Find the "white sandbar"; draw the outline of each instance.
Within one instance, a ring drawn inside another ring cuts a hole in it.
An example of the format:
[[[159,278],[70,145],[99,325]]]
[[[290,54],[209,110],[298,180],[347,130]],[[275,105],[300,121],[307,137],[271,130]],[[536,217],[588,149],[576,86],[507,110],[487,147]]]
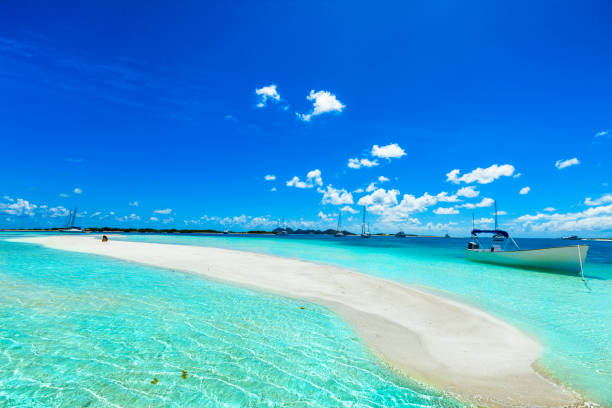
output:
[[[390,364],[411,377],[443,389],[467,401],[486,406],[536,406],[559,407],[575,404],[577,400],[574,395],[540,375],[534,368],[542,349],[538,343],[517,329],[478,309],[397,283],[345,269],[261,254],[208,247],[117,241],[101,242],[97,236],[45,236],[14,239],[16,241],[41,244],[49,248],[101,255],[158,267],[191,272],[228,283],[318,303],[326,306],[349,322],[366,345]]]

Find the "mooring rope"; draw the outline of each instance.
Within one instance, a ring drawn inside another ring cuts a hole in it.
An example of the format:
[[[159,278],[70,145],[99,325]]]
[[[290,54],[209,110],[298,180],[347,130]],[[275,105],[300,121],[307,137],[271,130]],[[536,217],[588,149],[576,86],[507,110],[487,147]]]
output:
[[[578,245],[578,251],[579,257],[580,269],[583,282],[584,281],[585,281],[583,270],[582,258],[581,255],[580,245]]]

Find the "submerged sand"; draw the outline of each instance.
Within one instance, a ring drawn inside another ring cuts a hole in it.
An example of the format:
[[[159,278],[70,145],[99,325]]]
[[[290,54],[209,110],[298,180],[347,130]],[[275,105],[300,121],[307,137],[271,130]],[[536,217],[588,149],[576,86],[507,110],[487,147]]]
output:
[[[542,350],[538,343],[517,329],[478,309],[397,283],[345,269],[268,255],[208,247],[119,241],[100,242],[99,237],[85,236],[45,236],[13,239],[17,241],[40,244],[50,248],[101,255],[158,267],[195,273],[220,281],[325,305],[349,322],[366,345],[396,368],[413,378],[434,385],[475,404],[489,406],[536,406],[559,407],[577,404],[577,399],[573,394],[540,375],[534,368]]]

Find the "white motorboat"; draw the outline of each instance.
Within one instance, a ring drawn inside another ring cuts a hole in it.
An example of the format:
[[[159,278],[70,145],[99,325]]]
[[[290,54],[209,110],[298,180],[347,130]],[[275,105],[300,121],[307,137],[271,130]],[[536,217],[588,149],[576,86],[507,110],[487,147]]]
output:
[[[577,245],[526,250],[521,250],[516,243],[506,231],[498,230],[482,230],[474,229],[472,232],[472,240],[468,245],[466,252],[466,258],[471,261],[525,268],[545,270],[566,273],[578,273],[582,274],[582,267],[585,261],[589,246],[587,245]],[[482,248],[477,236],[482,233],[489,234],[495,234],[492,236],[504,236],[504,245],[496,245],[497,240],[492,240],[492,244],[490,248]],[[505,250],[509,242],[512,242],[516,248],[515,250]]]

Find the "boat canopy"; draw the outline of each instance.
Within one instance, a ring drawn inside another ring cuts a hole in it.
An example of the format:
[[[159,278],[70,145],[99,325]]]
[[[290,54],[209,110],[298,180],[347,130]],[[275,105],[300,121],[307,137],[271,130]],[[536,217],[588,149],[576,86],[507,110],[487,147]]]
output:
[[[471,233],[473,236],[481,233],[485,233],[498,234],[504,236],[505,238],[509,238],[509,234],[505,231],[501,230],[494,229],[496,230],[485,230],[473,229]]]

